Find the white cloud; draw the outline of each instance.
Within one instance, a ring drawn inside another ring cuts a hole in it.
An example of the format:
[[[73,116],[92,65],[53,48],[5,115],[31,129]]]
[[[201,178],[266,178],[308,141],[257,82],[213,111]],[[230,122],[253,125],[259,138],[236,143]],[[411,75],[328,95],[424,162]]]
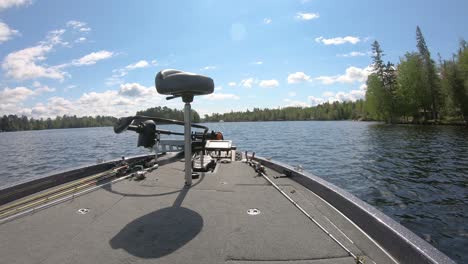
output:
[[[320,76],[314,79],[322,82],[322,84],[328,85],[336,83],[347,83],[362,82],[366,81],[368,76],[371,72],[373,69],[369,66],[365,68],[360,68],[352,66],[346,69],[345,74],[341,75],[329,76]]]
[[[48,38],[48,40],[41,42],[38,45],[14,52],[11,53],[6,56],[2,63],[2,67],[5,72],[6,76],[8,76],[18,80],[22,80],[38,78],[42,77],[47,78],[63,80],[65,75],[58,67],[39,65],[38,63],[47,59],[46,55],[52,50],[54,46],[60,43],[63,43],[60,38],[64,31],[52,32],[52,36]]]
[[[25,87],[18,87],[11,89],[7,87],[2,91],[0,91],[0,105],[9,104],[15,104],[21,102],[25,100],[29,97],[33,95],[34,95],[34,91]]]
[[[7,87],[0,92],[0,115],[6,114],[10,114],[31,115],[31,109],[25,108],[22,107],[24,101],[32,97],[37,96],[43,93],[48,92],[52,92],[56,90],[47,86],[41,86],[38,82],[33,84],[36,88],[35,90],[24,87],[9,88]]]
[[[237,84],[236,82],[230,82],[229,81],[228,86],[232,86],[231,87],[238,85]]]
[[[0,44],[11,39],[15,36],[19,35],[19,31],[17,30],[12,29],[6,24],[0,21]]]
[[[252,86],[255,82],[256,81],[252,78],[249,78],[241,80],[240,85],[246,88],[252,88]]]
[[[294,97],[298,94],[295,92],[289,92],[288,95],[290,97]]]
[[[137,83],[123,84],[120,90],[109,90],[101,92],[93,92],[81,94],[82,96],[75,100],[66,99],[61,97],[50,97],[46,103],[39,103],[30,108],[23,108],[20,101],[23,101],[31,96],[35,96],[37,92],[26,88],[16,89],[8,89],[6,93],[7,97],[3,96],[4,90],[0,99],[1,100],[7,100],[3,98],[16,98],[15,104],[8,103],[0,101],[0,114],[7,113],[26,114],[35,117],[52,117],[64,115],[90,116],[103,115],[110,115],[118,117],[123,116],[133,115],[139,110],[143,110],[157,105],[173,107],[180,106],[180,102],[173,102],[164,100],[164,96],[159,95],[154,88],[144,86]]]
[[[137,62],[132,64],[127,65],[123,68],[117,69],[112,70],[113,74],[113,75],[106,80],[106,85],[111,86],[118,84],[122,84],[124,82],[123,77],[125,77],[130,71],[141,68],[145,68],[150,66],[154,66],[158,65],[156,60],[152,60],[151,63],[147,63],[149,62],[145,60],[141,60]]]
[[[315,38],[315,41],[326,45],[339,45],[347,43],[354,44],[356,44],[361,41],[359,37],[350,36],[342,37],[328,38],[330,39],[325,38],[322,36]]]
[[[203,71],[204,70],[213,70],[217,68],[216,66],[206,66],[200,69],[201,70]]]
[[[85,37],[81,37],[77,39],[76,38],[75,43],[81,43],[86,41],[87,39]]]
[[[64,29],[49,31],[44,41],[41,41],[35,46],[30,47],[8,54],[4,59],[2,63],[2,68],[5,72],[6,76],[11,77],[17,80],[23,80],[39,78],[46,78],[62,80],[69,74],[61,70],[64,68],[72,64],[68,63],[54,66],[50,66],[43,62],[47,59],[46,55],[53,51],[55,47],[59,45],[64,46],[69,46],[69,42],[63,41],[62,37],[65,32]]]
[[[286,107],[308,107],[311,105],[305,102],[294,100],[292,100],[288,98],[284,99],[283,101],[287,103],[285,106]]]
[[[36,95],[46,92],[55,92],[56,89],[55,88],[51,88],[47,86],[41,86],[34,90],[34,94]]]
[[[261,80],[259,84],[262,88],[272,88],[277,87],[279,86],[279,82],[277,80],[273,79],[269,80]]]
[[[87,23],[81,21],[71,20],[72,21],[68,21],[66,25],[68,26],[66,27],[72,28],[77,31],[86,33],[92,30],[91,29],[90,27],[87,27]]]
[[[289,74],[287,79],[289,84],[295,83],[299,83],[307,81],[310,79],[310,76],[307,75],[303,72],[294,72],[296,73]]]
[[[323,96],[328,97],[327,102],[332,103],[338,101],[338,102],[351,101],[353,102],[364,98],[366,93],[365,88],[366,90],[366,85],[364,84],[360,86],[359,90],[352,90],[348,92],[341,91],[336,93],[331,92],[327,92],[323,93]]]
[[[13,7],[18,7],[24,5],[28,5],[33,1],[29,0],[0,0],[0,11],[6,9]]]
[[[254,61],[256,62],[252,62],[252,64],[258,65],[262,65],[263,63],[263,61]]]
[[[78,29],[87,25],[85,24],[87,23],[79,21],[71,20],[66,23],[67,27],[71,27],[75,29]]]
[[[115,55],[114,54],[114,53],[109,51],[103,50],[97,52],[93,52],[84,56],[79,59],[73,61],[72,64],[76,66],[91,65],[96,64],[98,61],[110,58]]]
[[[127,83],[121,85],[118,93],[121,95],[132,97],[140,97],[149,95],[156,94],[156,92],[155,88],[150,87],[146,87],[140,84],[136,83]]]
[[[309,96],[308,99],[310,102],[311,106],[316,106],[325,102],[324,101],[322,98],[318,98],[313,96]]]
[[[300,20],[309,20],[318,19],[320,17],[319,13],[311,13],[299,12],[296,14],[296,18]]]
[[[129,70],[131,70],[141,68],[145,68],[150,66],[150,64],[145,60],[141,60],[137,62],[126,66],[125,68]]]
[[[356,51],[353,51],[348,53],[342,54],[337,54],[338,57],[355,57],[364,56],[368,55],[368,53]]]
[[[341,102],[348,101],[356,101],[365,97],[365,91],[359,90],[352,90],[349,92],[340,92],[336,93],[334,97],[330,98],[329,97],[329,102],[337,101]]]
[[[263,21],[264,24],[270,24],[272,21],[272,19],[270,18],[264,18]]]
[[[219,87],[215,87],[214,90],[216,91],[220,91],[224,88],[221,86],[217,86]]]
[[[236,100],[240,99],[240,97],[234,94],[224,93],[212,93],[214,94],[209,94],[202,97],[208,100],[225,100],[229,99],[232,100]]]

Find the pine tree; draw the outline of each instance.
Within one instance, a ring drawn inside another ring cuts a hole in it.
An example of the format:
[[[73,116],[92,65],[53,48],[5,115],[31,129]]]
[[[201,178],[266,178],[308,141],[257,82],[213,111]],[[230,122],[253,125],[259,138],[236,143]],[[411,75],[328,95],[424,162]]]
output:
[[[438,76],[436,72],[435,62],[431,59],[431,55],[426,43],[425,39],[418,25],[416,31],[417,47],[420,55],[422,59],[425,72],[425,76],[424,80],[426,85],[430,92],[431,109],[432,119],[436,121],[439,117],[438,114],[440,103],[440,97],[441,93],[440,92],[439,81]]]
[[[373,69],[376,74],[382,79],[383,79],[384,71],[385,66],[383,61],[382,58],[384,55],[379,43],[377,42],[379,41],[374,41],[372,45],[372,50],[373,56],[372,54],[373,64]]]
[[[382,57],[384,55],[379,43],[375,40],[372,45],[373,59],[373,71],[375,72],[368,77],[367,86],[368,86],[366,94],[367,108],[371,116],[378,119],[383,119],[387,122],[394,123],[397,117],[396,92],[396,74],[394,65],[391,63],[384,64]]]

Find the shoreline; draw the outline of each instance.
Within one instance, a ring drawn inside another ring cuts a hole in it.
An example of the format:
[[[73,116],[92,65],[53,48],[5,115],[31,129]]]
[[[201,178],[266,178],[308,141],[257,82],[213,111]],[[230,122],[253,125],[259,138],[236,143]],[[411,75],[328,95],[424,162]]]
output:
[[[417,123],[409,122],[387,123],[383,122],[385,121],[369,120],[257,120],[255,121],[243,120],[241,121],[231,121],[217,122],[213,121],[209,122],[199,122],[202,123],[214,124],[223,123],[230,123],[253,122],[308,122],[312,121],[317,122],[339,122],[343,121],[354,122],[372,122],[384,124],[389,125],[402,125],[425,126],[451,126],[464,127],[468,127],[466,123],[461,121],[451,122],[429,122]],[[0,133],[13,132],[37,131],[50,130],[76,129],[87,128],[110,127],[113,126],[92,126],[88,127],[84,127],[64,128],[59,128],[28,130],[1,131]]]

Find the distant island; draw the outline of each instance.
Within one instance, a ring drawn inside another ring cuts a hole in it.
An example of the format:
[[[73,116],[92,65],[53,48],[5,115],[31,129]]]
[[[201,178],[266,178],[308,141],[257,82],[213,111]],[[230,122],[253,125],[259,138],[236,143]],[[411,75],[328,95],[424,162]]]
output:
[[[395,124],[399,123],[412,124],[445,124],[468,125],[468,43],[462,39],[458,49],[450,59],[444,60],[439,55],[438,64],[433,60],[421,30],[417,26],[416,31],[416,44],[417,52],[406,52],[397,65],[391,62],[384,63],[383,59],[384,53],[378,41],[374,41],[372,45],[372,73],[368,76],[365,98],[354,102],[326,102],[317,106],[305,107],[288,107],[265,109],[255,108],[251,110],[205,115],[202,119],[195,110],[192,117],[193,122],[212,122],[273,121],[322,120],[346,120],[379,121]],[[49,129],[91,127],[110,126],[118,119],[110,116],[80,117],[67,115],[55,118],[37,119],[14,115],[4,115],[0,120],[0,131],[15,131]],[[183,120],[183,111],[160,106],[137,112],[136,114]]]

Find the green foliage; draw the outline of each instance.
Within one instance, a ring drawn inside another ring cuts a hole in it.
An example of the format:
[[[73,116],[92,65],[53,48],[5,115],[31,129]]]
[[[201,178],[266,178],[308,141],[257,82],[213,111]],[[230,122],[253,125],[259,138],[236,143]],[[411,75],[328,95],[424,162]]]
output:
[[[430,106],[430,99],[428,102],[429,92],[424,84],[424,77],[423,62],[418,53],[412,52],[414,53],[406,53],[404,58],[402,58],[398,67],[397,86],[398,84],[397,93],[397,97],[400,104],[400,109],[399,114],[403,116],[408,120],[408,117],[412,117],[415,120],[419,120],[420,115],[419,110]]]
[[[383,62],[383,51],[377,41],[372,44],[373,60],[373,73],[368,77],[366,98],[367,102],[367,109],[370,114],[370,116],[379,120],[384,120],[390,123],[394,123],[397,115],[397,110],[396,73],[394,65],[389,62],[385,65]]]
[[[173,109],[167,107],[163,107],[157,106],[159,107],[150,108],[143,111],[139,111],[135,114],[139,115],[152,116],[163,118],[179,120],[183,121],[184,119],[184,112],[183,110]],[[200,122],[200,117],[198,113],[194,110],[192,108],[192,122],[196,123]]]
[[[468,124],[468,46],[465,41],[461,41],[460,50],[451,61],[443,61],[438,69],[433,60],[421,30],[417,27],[416,36],[418,52],[406,53],[404,57],[400,59],[400,64],[395,68],[390,62],[384,65],[383,60],[383,52],[377,40],[372,44],[374,72],[368,76],[365,106],[370,118],[385,121],[389,123],[406,122],[412,122],[416,123],[425,122],[457,121],[465,119]]]
[[[444,61],[442,64],[441,74],[442,78],[442,90],[447,99],[445,108],[445,112],[452,115],[459,115],[468,123],[468,46],[465,41],[461,41],[459,52],[454,56],[453,60]]]
[[[424,101],[430,100],[430,106],[424,106],[424,111],[429,110],[431,113],[431,119],[435,120],[439,119],[439,109],[442,105],[442,101],[440,87],[440,81],[436,69],[435,62],[431,59],[431,55],[419,26],[418,26],[416,30],[417,47],[423,64],[424,75],[423,76],[423,83],[429,91],[429,96],[425,95],[420,95],[424,97]]]
[[[367,82],[366,101],[366,110],[368,111],[371,118],[376,120],[380,120],[384,119],[385,113],[384,115],[385,109],[385,93],[382,81],[380,79],[376,73],[372,73],[374,74],[369,75]]]
[[[220,114],[218,112],[211,115],[205,115],[203,121],[206,122],[218,122],[221,120],[228,122],[253,121],[280,121],[289,120],[293,121],[306,120],[350,120],[365,119],[367,115],[364,108],[364,103],[361,99],[355,102],[342,102],[326,103],[313,107],[289,107],[273,109],[264,108],[266,109],[254,108],[251,112],[250,110]]]
[[[68,116],[64,115],[63,117],[58,116],[54,119],[48,118],[46,120],[42,119],[38,119],[30,118],[23,116],[19,117],[15,115],[4,115],[0,120],[0,131],[19,131],[32,130],[53,129],[70,128],[91,127],[112,126],[118,118],[106,116],[84,117]]]

